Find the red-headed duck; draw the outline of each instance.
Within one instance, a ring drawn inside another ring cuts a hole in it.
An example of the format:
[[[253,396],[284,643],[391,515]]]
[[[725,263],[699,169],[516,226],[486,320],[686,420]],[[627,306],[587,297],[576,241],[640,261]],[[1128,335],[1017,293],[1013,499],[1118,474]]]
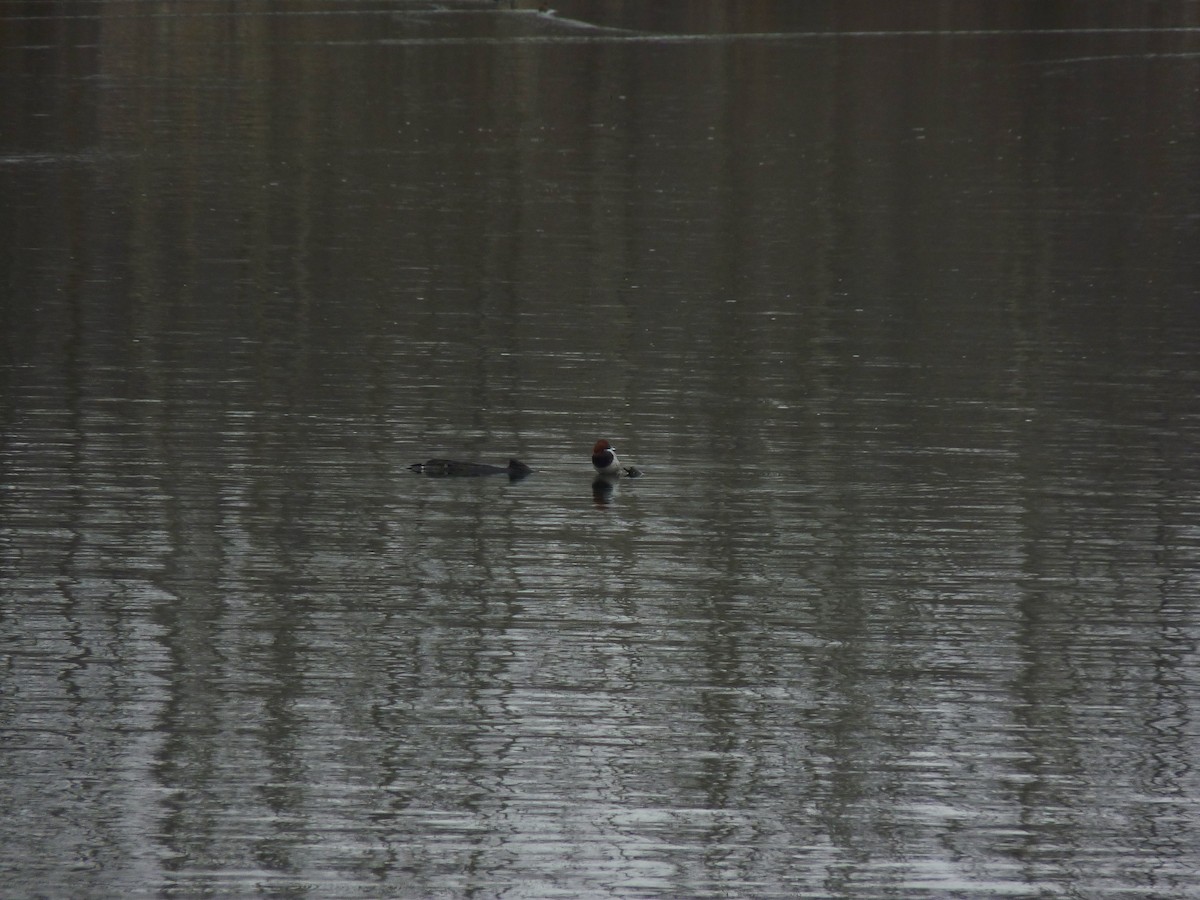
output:
[[[639,477],[642,473],[635,467],[626,467],[621,465],[610,442],[605,439],[599,439],[593,447],[592,460],[593,465],[601,476],[618,477],[623,474],[629,477]]]

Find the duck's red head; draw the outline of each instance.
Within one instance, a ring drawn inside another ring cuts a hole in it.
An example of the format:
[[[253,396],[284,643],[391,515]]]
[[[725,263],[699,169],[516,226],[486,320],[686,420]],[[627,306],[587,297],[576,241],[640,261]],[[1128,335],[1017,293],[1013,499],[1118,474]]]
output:
[[[593,456],[597,456],[607,450],[612,450],[611,445],[607,439],[599,439],[593,447]]]

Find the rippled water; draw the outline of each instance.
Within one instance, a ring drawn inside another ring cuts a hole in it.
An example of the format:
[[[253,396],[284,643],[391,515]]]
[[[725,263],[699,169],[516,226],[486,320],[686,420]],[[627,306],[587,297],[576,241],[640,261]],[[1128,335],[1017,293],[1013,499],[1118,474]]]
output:
[[[560,4],[555,16],[493,3],[148,4],[13,4],[0,20],[0,399],[0,807],[0,877],[15,896],[726,897],[1199,897],[1200,497],[1199,30],[1187,7],[997,3],[976,9],[868,4]],[[429,456],[531,464],[531,478],[434,479],[407,471]],[[587,455],[601,436],[646,477],[596,488]]]

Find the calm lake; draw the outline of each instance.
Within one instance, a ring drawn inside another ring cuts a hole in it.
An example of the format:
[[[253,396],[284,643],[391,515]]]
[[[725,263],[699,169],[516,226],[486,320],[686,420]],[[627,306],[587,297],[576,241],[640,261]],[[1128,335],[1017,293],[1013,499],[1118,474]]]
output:
[[[1200,898],[1200,6],[1193,2],[592,2],[537,2],[12,0],[0,4],[0,895],[15,897],[562,898]],[[407,468],[430,457],[533,466],[530,477],[430,478]],[[645,477],[594,486],[590,449],[602,437]]]

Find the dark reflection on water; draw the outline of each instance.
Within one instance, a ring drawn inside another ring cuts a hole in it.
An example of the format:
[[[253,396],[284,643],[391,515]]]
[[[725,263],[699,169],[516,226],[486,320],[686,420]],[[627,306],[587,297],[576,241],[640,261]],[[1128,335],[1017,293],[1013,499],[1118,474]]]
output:
[[[561,4],[556,16],[486,4],[155,5],[132,3],[14,6],[0,31],[0,229],[0,803],[0,875],[20,895],[553,896],[1196,896],[1198,444],[1198,26],[1160,7],[993,4],[934,17],[929,7],[873,4]],[[529,478],[426,479],[406,466],[438,455],[502,464],[515,455],[538,470]],[[596,490],[587,454],[601,435],[647,475]]]

